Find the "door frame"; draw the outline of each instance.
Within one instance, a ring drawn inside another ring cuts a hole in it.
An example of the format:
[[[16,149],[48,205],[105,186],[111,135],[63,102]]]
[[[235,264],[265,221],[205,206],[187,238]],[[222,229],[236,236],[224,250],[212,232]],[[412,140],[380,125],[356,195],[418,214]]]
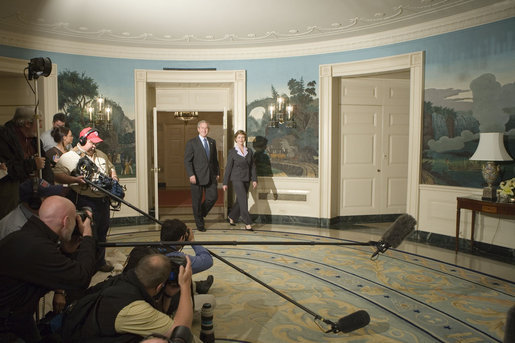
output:
[[[229,95],[220,106],[204,105],[200,104],[194,110],[205,111],[232,112],[232,128],[237,129],[246,129],[246,70],[215,71],[191,70],[170,71],[166,70],[147,70],[135,69],[135,113],[136,131],[135,135],[136,155],[136,167],[138,199],[138,207],[148,213],[150,207],[154,200],[153,195],[153,184],[151,175],[153,166],[153,158],[150,154],[148,136],[152,134],[152,124],[153,108],[156,107],[157,111],[184,110],[192,110],[192,109],[171,108],[166,105],[156,103],[156,89],[160,88],[175,87],[184,88],[185,92],[193,88],[198,89],[206,88],[215,86],[226,90]],[[157,169],[152,172],[157,174]]]
[[[368,76],[390,72],[410,70],[409,139],[407,202],[406,212],[418,219],[419,189],[421,164],[421,155],[420,151],[422,144],[424,65],[424,51],[411,53],[381,58],[334,64],[320,65],[319,69],[320,81],[320,126],[319,137],[329,137],[324,140],[320,140],[320,163],[319,167],[320,183],[320,217],[329,219],[339,215],[339,187],[333,187],[334,183],[339,183],[339,149],[340,127],[338,112],[339,88],[339,78],[354,76]]]

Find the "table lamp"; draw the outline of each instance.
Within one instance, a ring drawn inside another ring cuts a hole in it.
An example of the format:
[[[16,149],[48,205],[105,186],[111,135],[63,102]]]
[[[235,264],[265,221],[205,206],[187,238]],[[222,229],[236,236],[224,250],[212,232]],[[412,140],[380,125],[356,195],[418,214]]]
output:
[[[470,160],[485,161],[487,162],[482,166],[482,175],[487,185],[487,186],[483,188],[483,193],[482,200],[496,201],[496,191],[495,182],[499,179],[500,173],[500,166],[496,164],[496,161],[508,161],[513,160],[506,150],[504,145],[502,132],[492,132],[488,133],[480,133],[480,139],[476,150]]]

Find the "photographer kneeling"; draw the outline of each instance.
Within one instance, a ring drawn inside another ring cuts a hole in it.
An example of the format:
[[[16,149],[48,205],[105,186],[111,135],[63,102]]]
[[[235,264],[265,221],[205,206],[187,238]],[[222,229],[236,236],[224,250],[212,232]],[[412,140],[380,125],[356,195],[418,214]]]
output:
[[[20,338],[27,343],[38,342],[41,338],[34,319],[34,315],[41,297],[51,290],[58,289],[65,290],[87,288],[95,271],[95,242],[92,236],[90,218],[84,220],[76,214],[75,205],[69,200],[60,196],[50,196],[43,201],[39,210],[39,217],[33,215],[19,231],[13,232],[0,241],[0,342],[9,342]],[[59,248],[59,240],[69,250],[78,247],[73,258]],[[82,237],[74,240],[73,233],[77,225]]]
[[[62,332],[63,342],[100,342],[104,339],[119,339],[125,342],[139,342],[142,338],[152,334],[158,334],[170,338],[175,327],[184,326],[191,329],[193,313],[191,290],[191,261],[186,256],[186,265],[180,265],[172,274],[173,264],[170,259],[161,254],[149,254],[141,258],[134,269],[129,270],[92,287],[90,293],[69,307],[65,312],[63,320]],[[167,309],[159,308],[155,298],[163,292],[173,291],[180,290],[180,298],[177,310],[173,319],[164,313]],[[173,287],[174,280],[178,287]],[[169,282],[169,278],[176,279]]]

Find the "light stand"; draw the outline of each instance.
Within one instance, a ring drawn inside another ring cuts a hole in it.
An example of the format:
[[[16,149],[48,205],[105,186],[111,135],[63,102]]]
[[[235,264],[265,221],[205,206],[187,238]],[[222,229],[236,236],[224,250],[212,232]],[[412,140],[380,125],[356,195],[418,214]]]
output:
[[[40,158],[41,156],[40,127],[40,117],[38,109],[39,103],[38,85],[37,80],[40,76],[48,77],[51,73],[52,69],[52,63],[49,57],[44,58],[40,57],[38,58],[32,58],[28,64],[27,71],[28,69],[28,80],[34,80],[34,87],[31,87],[34,93],[35,99],[35,117],[37,129],[36,133],[37,141],[37,153]],[[42,168],[39,171],[39,178],[42,179]]]

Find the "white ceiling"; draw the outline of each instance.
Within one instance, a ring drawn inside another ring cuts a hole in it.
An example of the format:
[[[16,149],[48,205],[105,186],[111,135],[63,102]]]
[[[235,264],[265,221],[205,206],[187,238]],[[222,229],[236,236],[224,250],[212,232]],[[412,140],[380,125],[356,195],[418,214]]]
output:
[[[515,0],[252,0],[36,0],[0,0],[0,32],[4,39],[10,34],[23,35],[37,41],[38,37],[46,39],[56,39],[78,43],[141,48],[189,49],[283,46],[290,44],[321,42],[372,34],[435,21],[499,3],[513,3]]]

